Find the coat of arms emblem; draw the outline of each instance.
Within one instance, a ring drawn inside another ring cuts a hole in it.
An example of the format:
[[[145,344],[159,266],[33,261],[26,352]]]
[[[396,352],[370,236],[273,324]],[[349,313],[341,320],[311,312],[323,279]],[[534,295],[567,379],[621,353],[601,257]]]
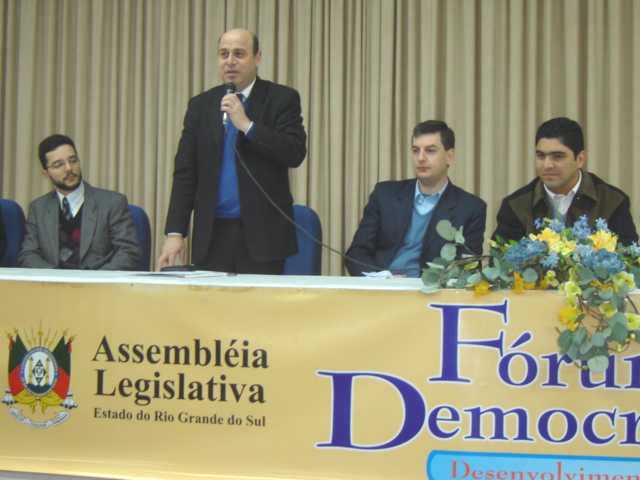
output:
[[[16,330],[9,336],[8,388],[1,402],[9,407],[10,413],[18,422],[38,428],[47,428],[61,423],[68,419],[70,409],[77,407],[70,390],[71,358],[71,349],[73,337],[68,338],[65,331],[59,338],[56,334],[44,336],[42,330],[34,334],[21,334]]]

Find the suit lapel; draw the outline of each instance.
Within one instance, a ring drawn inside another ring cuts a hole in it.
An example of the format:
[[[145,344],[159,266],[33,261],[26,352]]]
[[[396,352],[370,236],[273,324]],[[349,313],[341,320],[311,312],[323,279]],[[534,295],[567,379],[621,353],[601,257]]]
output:
[[[97,224],[97,205],[93,193],[93,189],[85,182],[85,186],[84,201],[82,209],[80,246],[79,257],[80,265],[86,254],[93,239]]]
[[[59,260],[59,219],[60,209],[58,197],[54,190],[47,200],[46,210],[43,222],[44,224],[45,237],[48,241],[44,249],[50,249],[50,255],[45,255],[45,257],[53,258],[53,264],[58,266]]]
[[[204,101],[204,108],[202,124],[197,128],[204,133],[201,138],[205,143],[205,156],[207,160],[212,159],[217,159],[221,155],[224,138],[224,130],[222,124],[222,113],[220,110],[221,99],[225,92],[224,87],[220,86],[208,92],[208,96]]]
[[[396,217],[398,220],[398,227],[397,231],[399,240],[401,245],[409,227],[412,219],[415,193],[415,180],[407,180],[398,193],[396,200],[398,202],[397,206],[391,211],[398,212]]]
[[[261,121],[265,107],[267,95],[267,82],[262,81],[258,76],[248,99],[246,108],[248,116],[252,121]]]

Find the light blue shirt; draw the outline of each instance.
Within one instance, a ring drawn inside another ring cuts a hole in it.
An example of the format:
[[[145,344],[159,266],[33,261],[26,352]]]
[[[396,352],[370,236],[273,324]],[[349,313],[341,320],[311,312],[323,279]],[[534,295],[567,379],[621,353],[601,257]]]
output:
[[[420,277],[421,271],[420,259],[424,236],[429,225],[434,210],[448,184],[448,181],[439,192],[429,195],[423,194],[420,189],[417,181],[414,195],[414,199],[411,223],[406,233],[402,244],[391,263],[388,269],[393,273],[401,274],[410,277]]]

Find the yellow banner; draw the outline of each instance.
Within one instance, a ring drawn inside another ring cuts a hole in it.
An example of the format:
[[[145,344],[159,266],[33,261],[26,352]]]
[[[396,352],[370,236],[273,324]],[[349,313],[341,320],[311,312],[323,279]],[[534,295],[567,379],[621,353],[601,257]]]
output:
[[[129,478],[380,479],[569,480],[640,479],[640,349],[634,346],[612,358],[607,374],[596,375],[572,365],[556,353],[557,317],[563,298],[552,292],[494,293],[480,298],[468,292],[450,291],[428,296],[418,292],[279,288],[235,288],[125,284],[108,285],[20,282],[0,282],[0,328],[0,383],[3,403],[0,407],[0,470]]]

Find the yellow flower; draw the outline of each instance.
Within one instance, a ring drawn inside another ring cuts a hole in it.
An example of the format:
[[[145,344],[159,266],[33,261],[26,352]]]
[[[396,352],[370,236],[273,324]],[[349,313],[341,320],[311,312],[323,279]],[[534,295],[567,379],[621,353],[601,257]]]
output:
[[[514,284],[513,282],[512,290],[516,293],[521,293],[523,292],[525,288],[524,283],[525,283],[522,277],[518,272],[514,272]]]
[[[614,316],[616,314],[617,310],[617,309],[614,305],[609,302],[604,302],[599,306],[599,310],[606,318],[610,318]]]
[[[612,277],[614,290],[617,292],[623,288],[621,287],[627,287],[627,289],[632,290],[636,288],[634,277],[632,274],[623,271],[616,274]]]
[[[540,233],[536,235],[532,234],[530,235],[530,239],[535,240],[546,242],[550,248],[558,242],[561,241],[560,235],[558,233],[547,227],[540,232]]]
[[[640,329],[640,315],[632,313],[626,313],[625,315],[627,319],[628,329],[631,330],[636,330]]]
[[[554,270],[548,270],[543,278],[541,279],[540,284],[540,288],[543,289],[547,289],[551,287],[556,288],[559,284],[559,283],[556,277],[556,274]]]
[[[563,286],[564,292],[566,296],[567,300],[570,304],[575,306],[577,302],[577,297],[582,294],[582,290],[580,288],[575,282],[571,281],[567,281]]]
[[[573,331],[577,330],[578,323],[577,318],[580,312],[574,305],[566,305],[561,308],[559,315],[559,320],[562,324],[566,326],[568,330]]]
[[[489,293],[490,291],[490,284],[485,280],[483,280],[479,282],[474,286],[474,293],[477,295],[485,295]]]
[[[556,250],[560,255],[565,256],[569,255],[575,251],[577,245],[575,241],[564,240],[566,241],[559,242],[556,246],[557,250]]]
[[[604,249],[610,252],[614,252],[616,248],[617,242],[617,236],[613,233],[601,230],[599,230],[593,234],[589,237],[593,244],[593,248],[596,250]]]

